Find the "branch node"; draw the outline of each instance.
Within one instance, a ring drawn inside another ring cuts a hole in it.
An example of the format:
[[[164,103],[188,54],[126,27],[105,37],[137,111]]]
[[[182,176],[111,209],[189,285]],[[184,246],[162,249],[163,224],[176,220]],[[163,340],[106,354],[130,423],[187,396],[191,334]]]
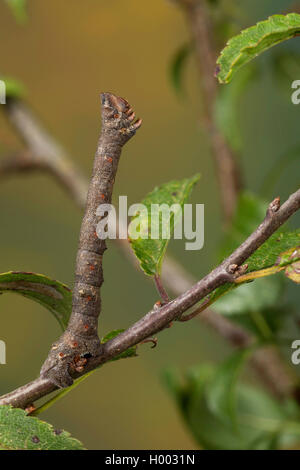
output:
[[[228,266],[227,270],[229,274],[235,274],[237,271],[239,267],[237,264],[232,264]]]
[[[243,264],[245,265],[240,266],[237,271],[237,273],[236,271],[237,277],[242,275],[245,274],[249,266],[248,264]]]
[[[237,264],[232,264],[228,266],[227,271],[230,275],[232,275],[234,279],[246,273],[247,270],[249,266],[247,265],[249,264],[245,264],[241,266],[240,266]],[[232,279],[231,280],[232,282]]]

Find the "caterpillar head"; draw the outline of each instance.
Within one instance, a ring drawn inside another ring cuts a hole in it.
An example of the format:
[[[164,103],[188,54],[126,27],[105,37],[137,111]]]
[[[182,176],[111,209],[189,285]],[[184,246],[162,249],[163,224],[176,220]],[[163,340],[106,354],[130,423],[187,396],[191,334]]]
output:
[[[136,116],[134,111],[126,100],[111,93],[101,93],[102,111],[102,124],[104,131],[111,132],[117,132],[124,136],[124,140],[129,140],[135,133],[140,127],[142,123],[142,119],[135,119]]]

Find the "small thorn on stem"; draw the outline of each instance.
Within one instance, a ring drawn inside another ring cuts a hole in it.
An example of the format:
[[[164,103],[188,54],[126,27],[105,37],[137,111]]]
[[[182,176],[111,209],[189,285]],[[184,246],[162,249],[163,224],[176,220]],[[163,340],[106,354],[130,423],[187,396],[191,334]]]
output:
[[[158,343],[158,339],[156,338],[149,338],[144,340],[139,344],[141,345],[149,343],[152,343],[151,349],[152,349],[156,348]]]

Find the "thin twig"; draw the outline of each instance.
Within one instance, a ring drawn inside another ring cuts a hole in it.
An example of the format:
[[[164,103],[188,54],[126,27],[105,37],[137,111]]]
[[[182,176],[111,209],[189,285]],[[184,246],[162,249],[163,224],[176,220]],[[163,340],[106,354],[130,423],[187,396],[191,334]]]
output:
[[[126,101],[109,93],[101,94],[102,102],[102,125],[101,134],[95,158],[93,173],[88,193],[85,213],[82,222],[76,267],[75,282],[73,293],[73,299],[72,312],[67,329],[58,341],[54,343],[48,356],[41,370],[41,376],[49,378],[54,384],[60,387],[70,386],[73,382],[70,372],[73,368],[77,372],[83,370],[88,358],[99,356],[101,352],[101,346],[97,331],[98,327],[98,318],[101,308],[100,288],[103,282],[102,261],[103,255],[106,249],[106,242],[104,237],[99,237],[96,231],[97,225],[101,218],[96,216],[98,207],[103,204],[111,204],[113,188],[122,148],[136,132],[141,125],[141,119],[134,122],[135,114]]]
[[[211,305],[211,303],[209,297],[201,304],[202,305],[191,312],[191,313],[181,317],[177,320],[180,322],[185,322],[189,321],[193,319],[199,315],[205,310],[206,310],[209,305]]]
[[[110,360],[135,345],[163,330],[173,321],[180,317],[186,311],[223,284],[232,282],[244,271],[243,264],[266,240],[300,208],[300,188],[281,206],[277,197],[270,205],[265,218],[258,228],[225,260],[216,268],[186,292],[159,309],[152,310],[127,330],[103,345],[103,350],[99,357],[89,359],[84,373],[94,369]],[[0,405],[10,404],[16,407],[25,407],[29,404],[53,391],[54,387],[52,381],[40,377],[35,381],[20,388],[0,399]],[[73,378],[83,374],[74,372]]]
[[[175,0],[173,1],[183,8],[186,15],[191,35],[195,45],[197,61],[200,72],[200,81],[202,88],[202,93],[204,109],[204,119],[210,138],[211,145],[220,191],[220,199],[223,211],[224,220],[227,225],[231,220],[234,214],[238,196],[241,186],[241,177],[239,167],[235,156],[221,133],[215,123],[215,102],[217,95],[217,81],[214,76],[216,64],[216,48],[213,37],[213,27],[208,10],[207,2],[202,0]]]
[[[18,171],[22,172],[25,166],[34,170],[41,170],[50,172],[69,194],[79,208],[84,209],[85,205],[88,187],[88,181],[76,167],[74,162],[41,124],[37,118],[25,103],[19,99],[9,100],[2,109],[15,130],[26,146],[26,152],[14,156],[12,164],[5,160],[0,168],[0,178]],[[165,286],[177,296],[189,289],[196,281],[186,270],[183,266],[166,254],[162,269],[162,280]],[[240,327],[212,311],[206,311],[205,322],[222,336],[233,344],[232,338],[240,337]],[[138,267],[138,262],[127,240],[117,239],[118,244],[134,266]],[[244,335],[249,336],[245,330]],[[124,231],[123,227],[118,228]]]
[[[155,284],[158,292],[163,302],[164,303],[168,303],[170,300],[170,298],[166,290],[165,289],[160,275],[156,274],[154,277]]]
[[[36,171],[43,170],[44,166],[40,163],[37,162],[33,159],[30,151],[23,151],[11,155],[5,158],[2,158],[0,162],[0,178],[12,176],[16,174]]]
[[[38,121],[26,104],[19,99],[8,99],[6,105],[2,107],[8,119],[21,138],[25,145],[27,150],[26,154],[21,155],[19,160],[14,160],[15,172],[18,168],[22,169],[24,160],[29,164],[29,162],[38,169],[45,169],[51,174],[61,183],[62,187],[70,193],[73,199],[81,208],[85,207],[86,198],[88,186],[88,182],[76,168],[71,159],[61,147],[48,133]]]

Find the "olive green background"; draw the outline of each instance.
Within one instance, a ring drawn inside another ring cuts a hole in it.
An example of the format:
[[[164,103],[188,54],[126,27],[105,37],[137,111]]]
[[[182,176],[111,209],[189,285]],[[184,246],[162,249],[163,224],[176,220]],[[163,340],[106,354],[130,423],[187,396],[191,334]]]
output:
[[[194,191],[193,202],[205,203],[205,248],[199,252],[185,252],[183,242],[171,242],[170,250],[198,279],[216,262],[218,241],[223,237],[218,194],[206,133],[201,122],[201,99],[198,83],[198,71],[191,57],[185,72],[186,99],[179,99],[169,83],[169,64],[174,53],[189,37],[182,13],[169,2],[162,0],[50,0],[29,0],[29,20],[23,27],[17,24],[2,0],[0,6],[0,73],[20,79],[26,85],[26,98],[47,128],[66,148],[76,163],[86,174],[90,173],[100,126],[100,91],[111,91],[127,98],[144,122],[142,129],[124,150],[115,187],[115,196],[128,195],[129,203],[139,202],[156,184],[202,172],[202,179]],[[147,344],[140,348],[138,358],[107,365],[93,375],[77,389],[41,417],[58,427],[68,430],[89,448],[100,449],[171,448],[192,449],[197,447],[181,420],[162,383],[161,372],[167,366],[176,365],[183,370],[200,362],[222,360],[230,351],[229,347],[196,319],[188,324],[178,325],[160,334],[158,347],[152,351]],[[0,253],[1,271],[22,270],[43,273],[72,285],[75,256],[81,219],[80,211],[50,176],[36,173],[0,181]],[[241,160],[248,188],[259,194],[264,177],[283,152],[299,141],[299,118],[300,108],[291,104],[289,90],[284,94],[275,85],[272,75],[267,70],[269,53],[259,59],[266,71],[249,89],[240,104],[240,120],[244,143]],[[0,393],[4,393],[36,377],[51,344],[61,332],[54,318],[40,306],[15,295],[6,294],[0,297],[0,338],[7,343],[7,365],[0,367]],[[128,326],[149,310],[158,297],[152,282],[131,266],[115,244],[110,242],[104,261],[105,284],[102,290],[103,306],[100,322],[101,333]],[[240,6],[243,26],[288,8],[293,2],[269,0],[246,0],[234,2]],[[299,183],[299,164],[295,162],[286,169],[268,197],[280,195],[284,199]],[[0,113],[0,151],[3,156],[23,147]],[[290,288],[290,295],[296,297],[296,288]],[[291,47],[300,47],[299,37]]]

